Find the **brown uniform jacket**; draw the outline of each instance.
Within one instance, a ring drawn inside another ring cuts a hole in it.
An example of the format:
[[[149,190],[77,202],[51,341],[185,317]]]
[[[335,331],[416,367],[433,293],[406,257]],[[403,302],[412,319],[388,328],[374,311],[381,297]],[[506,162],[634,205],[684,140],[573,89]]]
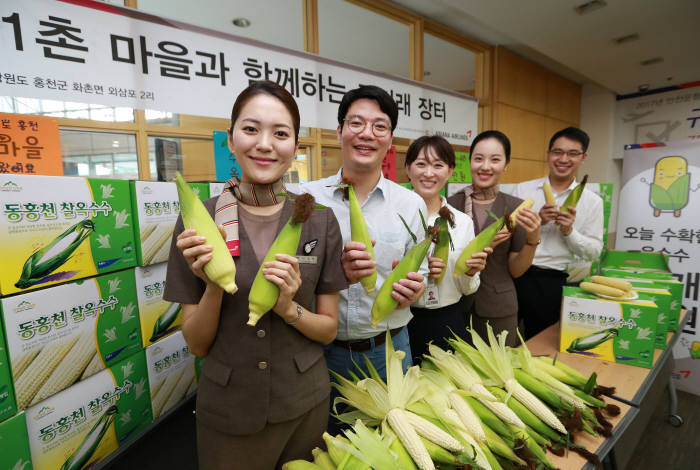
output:
[[[510,252],[519,252],[526,242],[526,232],[522,227],[517,226],[513,236],[496,246],[493,253],[488,256],[485,269],[480,273],[481,281],[480,286],[476,293],[470,295],[469,307],[473,304],[475,312],[481,317],[496,318],[517,315],[518,307],[517,298],[514,284],[508,268],[508,259]],[[500,191],[492,205],[491,211],[497,216],[512,212],[523,200]],[[448,198],[448,203],[460,210],[464,211],[465,193],[461,191]],[[474,217],[473,219],[476,235],[495,220],[489,216],[482,228]]]
[[[248,295],[255,276],[260,265],[250,242],[250,234],[239,224],[241,256],[235,259],[238,290],[234,295],[224,293],[219,324],[216,336],[202,364],[197,400],[197,418],[203,424],[226,434],[237,435],[251,434],[262,430],[267,423],[283,422],[298,417],[317,405],[329,395],[330,390],[328,370],[323,355],[322,345],[307,338],[273,312],[265,314],[255,327],[247,326],[248,312]],[[302,284],[294,300],[311,311],[316,294],[335,293],[347,287],[340,260],[342,249],[342,238],[337,221],[331,209],[316,210],[303,226],[297,256],[307,256],[311,262],[300,263]],[[181,216],[175,226],[168,265],[164,299],[181,303],[198,304],[206,285],[192,273],[174,242],[183,229]],[[280,231],[293,211],[292,203],[285,201],[276,233]],[[205,206],[213,217],[216,197],[205,202]]]

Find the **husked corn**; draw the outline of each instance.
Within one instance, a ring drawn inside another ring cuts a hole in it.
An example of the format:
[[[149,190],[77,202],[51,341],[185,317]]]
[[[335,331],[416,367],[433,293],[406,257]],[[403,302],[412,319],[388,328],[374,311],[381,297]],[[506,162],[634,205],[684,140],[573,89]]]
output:
[[[58,365],[35,395],[30,403],[32,405],[66,388],[72,384],[78,379],[89,363],[92,357],[96,355],[96,348],[92,332],[87,331],[79,335],[78,339],[70,350]]]
[[[633,288],[632,284],[624,280],[620,279],[616,279],[603,276],[591,276],[591,281],[597,284],[600,284],[619,289],[626,292],[632,290]]]
[[[26,408],[30,403],[40,388],[77,341],[78,336],[73,336],[72,338],[45,346],[26,369],[15,383],[15,387],[18,410]]]
[[[183,374],[185,368],[181,368],[180,370],[170,374],[165,380],[164,384],[160,388],[158,392],[155,396],[152,401],[154,419],[162,414],[164,406],[173,390],[174,390]]]
[[[547,204],[556,204],[555,196],[554,195],[550,184],[548,180],[545,180],[543,184],[543,191],[546,203]]]
[[[80,380],[83,380],[100,371],[105,368],[104,367],[98,353],[95,353],[85,369],[82,374]]]
[[[37,347],[23,354],[16,360],[12,362],[12,372],[15,383],[18,380],[22,373],[26,368],[39,353],[41,351],[41,347]]]
[[[147,265],[155,263],[156,256],[161,248],[164,244],[168,245],[172,237],[174,226],[173,224],[159,224],[151,232],[146,239],[142,239],[142,254],[143,264]]]
[[[625,291],[612,287],[606,285],[589,282],[581,282],[579,287],[584,290],[596,294],[600,294],[612,297],[624,297],[626,293]]]

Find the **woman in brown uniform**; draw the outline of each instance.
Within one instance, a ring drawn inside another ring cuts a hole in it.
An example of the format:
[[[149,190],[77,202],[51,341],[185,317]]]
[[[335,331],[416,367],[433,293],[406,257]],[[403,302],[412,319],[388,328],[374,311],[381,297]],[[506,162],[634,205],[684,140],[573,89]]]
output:
[[[239,163],[242,171],[241,179],[230,180],[222,194],[204,203],[221,229],[236,262],[237,293],[230,295],[208,279],[202,268],[211,258],[211,246],[193,230],[183,230],[181,217],[176,224],[168,265],[165,299],[182,303],[183,318],[182,331],[191,352],[204,358],[196,405],[198,458],[200,470],[231,468],[276,469],[286,461],[300,458],[309,459],[311,450],[321,444],[328,417],[329,378],[322,347],[336,338],[338,291],[347,286],[340,260],[342,240],[338,224],[331,209],[315,209],[303,226],[296,257],[278,254],[275,261],[265,263],[263,271],[265,278],[280,287],[279,299],[273,309],[261,318],[255,327],[248,326],[248,296],[254,277],[268,249],[292,212],[292,202],[277,195],[285,191],[282,179],[296,154],[300,121],[296,102],[285,89],[267,80],[251,85],[238,96],[232,110],[229,146]]]
[[[492,242],[493,254],[489,255],[485,268],[481,273],[481,283],[478,291],[470,296],[468,309],[474,329],[486,339],[486,321],[493,327],[495,334],[506,329],[509,333],[507,339],[508,345],[514,346],[520,343],[516,335],[518,305],[513,279],[522,275],[531,265],[539,240],[540,218],[536,212],[529,209],[522,209],[517,216],[517,226],[512,234],[504,228]],[[489,210],[498,217],[512,212],[523,200],[499,191],[499,181],[510,160],[510,141],[502,132],[491,130],[480,133],[472,142],[470,154],[470,161],[472,184],[449,198],[448,203],[472,217],[476,235],[495,220],[485,211]]]

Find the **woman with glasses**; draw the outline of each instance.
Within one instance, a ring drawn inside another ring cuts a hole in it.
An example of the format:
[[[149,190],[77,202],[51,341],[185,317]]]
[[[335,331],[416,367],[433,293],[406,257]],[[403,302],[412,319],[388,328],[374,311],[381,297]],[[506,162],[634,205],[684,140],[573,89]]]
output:
[[[466,273],[458,277],[453,276],[455,264],[462,251],[474,237],[474,226],[470,217],[450,205],[440,194],[453,172],[455,165],[455,154],[453,148],[442,136],[424,136],[417,139],[409,146],[406,156],[405,168],[414,191],[422,197],[428,208],[428,224],[433,225],[440,214],[451,220],[448,228],[454,248],[449,251],[446,264],[440,257],[429,256],[430,266],[430,273],[425,292],[411,307],[412,319],[408,325],[411,350],[415,364],[420,364],[422,357],[428,352],[427,343],[431,342],[444,349],[449,347],[445,338],[451,337],[453,333],[467,339],[467,304],[465,295],[474,293],[479,286],[479,273],[486,265],[487,253],[493,253],[489,246],[484,252],[476,253],[466,263],[468,268]]]
[[[468,306],[473,326],[482,337],[486,337],[486,322],[490,324],[496,333],[505,330],[509,331],[507,345],[514,346],[519,343],[516,332],[518,305],[513,279],[522,275],[531,265],[536,248],[540,241],[540,217],[536,212],[525,208],[518,212],[516,219],[517,225],[513,233],[504,228],[499,232],[491,245],[493,252],[481,274],[481,283],[477,292],[468,299]],[[499,217],[510,213],[519,206],[522,200],[499,191],[499,181],[510,160],[510,142],[506,135],[498,131],[490,130],[479,134],[471,143],[470,160],[472,184],[448,199],[451,205],[465,212],[472,220],[477,234],[496,220],[487,211]]]
[[[164,299],[182,303],[182,331],[191,353],[204,358],[197,397],[197,444],[200,469],[278,469],[288,460],[307,458],[314,447],[321,445],[328,418],[330,383],[322,345],[332,342],[337,332],[338,292],[347,285],[339,260],[342,249],[342,240],[338,223],[330,209],[316,209],[312,196],[294,196],[298,202],[306,201],[309,216],[303,224],[297,253],[304,253],[304,246],[313,242],[314,263],[301,263],[297,257],[277,253],[276,260],[264,263],[262,271],[265,278],[280,288],[277,304],[252,327],[248,325],[248,297],[254,278],[270,246],[295,209],[289,199],[278,195],[286,192],[282,179],[296,155],[300,122],[298,108],[290,93],[273,82],[259,81],[252,84],[237,97],[232,109],[229,146],[241,166],[241,179],[230,179],[221,195],[206,201],[205,206],[221,229],[236,263],[237,293],[229,294],[208,279],[202,268],[211,260],[211,246],[193,230],[184,230],[181,216],[177,221],[170,253]]]

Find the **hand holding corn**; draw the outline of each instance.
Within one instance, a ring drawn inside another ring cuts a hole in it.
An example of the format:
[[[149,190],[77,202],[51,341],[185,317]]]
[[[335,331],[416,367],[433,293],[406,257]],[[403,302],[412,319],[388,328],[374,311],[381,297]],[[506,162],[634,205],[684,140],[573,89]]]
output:
[[[441,257],[437,257],[432,256],[428,258],[429,264],[429,279],[435,280],[440,278],[443,272],[446,268],[446,264]]]
[[[491,249],[495,249],[498,245],[511,237],[512,233],[504,226],[504,227],[500,229],[489,246]]]
[[[366,245],[360,242],[356,242],[350,241],[345,244],[343,252],[341,256],[341,262],[347,279],[350,285],[360,281],[360,279],[375,272],[376,261],[372,259],[372,255],[366,250]],[[372,240],[372,246],[376,242]]]
[[[493,249],[490,247],[485,247],[483,252],[478,252],[473,254],[471,258],[466,261],[467,270],[465,274],[468,276],[473,276],[484,269],[486,265],[488,255],[493,253]]]
[[[204,271],[204,267],[212,258],[213,247],[207,243],[206,237],[200,235],[193,229],[186,229],[177,236],[176,243],[177,248],[181,251],[188,265],[194,274],[208,284],[215,285],[217,284],[211,281]],[[217,227],[222,236],[225,240],[225,232],[222,225]]]
[[[536,242],[539,238],[539,234],[541,223],[540,217],[538,213],[527,207],[523,207],[518,210],[514,221],[523,228],[527,233],[528,242]]]
[[[576,209],[570,205],[567,212],[559,212],[556,218],[556,222],[559,226],[561,233],[566,236],[570,235],[573,230],[573,224],[575,220],[576,216]]]
[[[276,285],[279,289],[279,296],[277,302],[273,308],[274,312],[287,322],[295,319],[297,315],[296,310],[293,305],[293,299],[301,284],[301,278],[298,260],[296,257],[285,254],[276,254],[275,260],[264,262],[262,272],[265,279]]]
[[[398,303],[397,309],[401,309],[409,306],[418,300],[422,296],[425,289],[424,278],[422,274],[415,272],[408,272],[405,278],[393,283],[391,295]],[[392,270],[396,267],[400,260],[395,260],[392,264]]]

